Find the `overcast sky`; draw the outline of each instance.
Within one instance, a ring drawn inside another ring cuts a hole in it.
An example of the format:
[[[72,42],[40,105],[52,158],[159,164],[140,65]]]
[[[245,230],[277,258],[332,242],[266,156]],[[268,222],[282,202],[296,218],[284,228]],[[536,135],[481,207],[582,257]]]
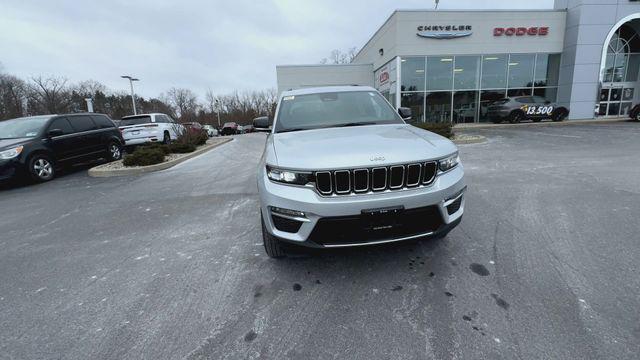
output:
[[[119,75],[130,74],[141,79],[136,85],[136,93],[146,97],[156,96],[172,87],[188,87],[202,97],[207,89],[222,93],[239,90],[272,88],[276,86],[275,65],[280,64],[296,64],[317,63],[334,49],[360,48],[395,9],[433,8],[433,0],[231,0],[227,1],[191,0],[174,1],[156,0],[133,1],[115,0],[86,2],[77,0],[37,1],[4,1],[0,15],[0,62],[4,71],[25,78],[39,74],[62,76],[73,82],[92,79],[103,83],[113,90],[128,90],[128,83]],[[497,9],[552,8],[554,0],[440,0],[440,9]]]

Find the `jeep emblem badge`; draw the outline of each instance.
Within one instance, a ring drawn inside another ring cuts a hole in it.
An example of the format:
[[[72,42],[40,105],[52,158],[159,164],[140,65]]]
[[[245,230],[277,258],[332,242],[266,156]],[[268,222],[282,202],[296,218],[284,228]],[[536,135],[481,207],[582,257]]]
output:
[[[386,160],[385,159],[385,157],[381,156],[372,156],[370,159],[370,161],[374,162],[378,162]]]

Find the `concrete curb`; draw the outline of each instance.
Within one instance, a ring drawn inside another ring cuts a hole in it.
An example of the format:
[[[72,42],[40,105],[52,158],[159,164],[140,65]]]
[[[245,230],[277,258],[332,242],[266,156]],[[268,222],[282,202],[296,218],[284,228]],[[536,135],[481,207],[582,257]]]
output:
[[[487,141],[487,137],[480,135],[475,135],[475,137],[470,139],[455,139],[451,140],[456,144],[459,145],[470,144],[474,144],[483,143]]]
[[[105,164],[94,167],[88,170],[88,175],[92,177],[109,177],[122,176],[137,175],[152,172],[168,169],[178,164],[202,154],[217,147],[233,140],[233,138],[224,138],[220,141],[201,148],[180,158],[158,164],[146,166],[117,169],[101,169]]]
[[[614,119],[595,119],[577,120],[573,120],[558,122],[547,121],[541,122],[531,122],[515,124],[506,123],[498,124],[458,124],[453,127],[453,131],[466,131],[479,129],[496,128],[509,128],[535,126],[566,126],[575,125],[598,124],[607,124],[623,122],[635,122],[627,118],[616,118]]]

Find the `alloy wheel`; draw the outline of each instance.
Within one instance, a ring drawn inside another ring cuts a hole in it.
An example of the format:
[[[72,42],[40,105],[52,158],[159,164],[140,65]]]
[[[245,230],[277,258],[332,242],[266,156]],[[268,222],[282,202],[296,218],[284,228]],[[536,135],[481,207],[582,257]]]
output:
[[[121,151],[119,146],[115,144],[111,144],[109,148],[109,150],[111,157],[112,160],[119,160],[121,156]]]
[[[33,169],[35,174],[41,179],[45,180],[50,179],[53,173],[53,169],[52,165],[47,159],[39,158],[34,162]]]

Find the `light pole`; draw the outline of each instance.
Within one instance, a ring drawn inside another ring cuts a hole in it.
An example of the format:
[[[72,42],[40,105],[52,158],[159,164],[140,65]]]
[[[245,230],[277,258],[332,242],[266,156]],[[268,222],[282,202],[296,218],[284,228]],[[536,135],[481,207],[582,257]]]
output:
[[[133,84],[134,81],[139,81],[139,79],[135,78],[132,77],[127,75],[124,75],[120,77],[123,78],[124,78],[129,80],[130,82],[131,96],[133,108],[134,115],[137,115],[134,93]]]
[[[221,125],[220,122],[220,104],[219,100],[216,99],[215,101],[217,113],[218,127],[219,130]]]

